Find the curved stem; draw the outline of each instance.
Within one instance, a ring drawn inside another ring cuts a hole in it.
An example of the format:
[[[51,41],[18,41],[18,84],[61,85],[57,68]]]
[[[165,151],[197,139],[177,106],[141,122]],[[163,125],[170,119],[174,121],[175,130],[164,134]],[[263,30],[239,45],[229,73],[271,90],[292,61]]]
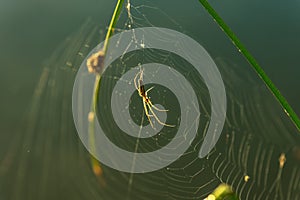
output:
[[[108,42],[110,37],[113,32],[113,30],[119,17],[123,2],[125,1],[123,0],[118,0],[117,4],[116,5],[115,9],[110,22],[107,33],[105,39],[103,48],[104,54],[106,53],[108,45]]]
[[[95,140],[95,117],[97,113],[97,105],[100,87],[101,75],[100,73],[95,73],[96,76],[94,86],[93,97],[89,115],[88,118],[89,122],[89,126],[88,130],[89,134],[89,139],[91,147],[90,150],[92,151],[96,151]],[[102,51],[104,57],[105,57],[107,50],[109,42],[109,38],[110,38],[112,34],[120,13],[124,0],[118,0],[111,19],[106,35],[103,47],[100,51]],[[94,170],[95,169],[99,169],[100,165],[98,161],[97,161],[92,157],[91,162],[92,160],[92,166],[95,174],[98,175],[97,171],[100,171],[98,170]],[[104,59],[101,61],[104,62]]]

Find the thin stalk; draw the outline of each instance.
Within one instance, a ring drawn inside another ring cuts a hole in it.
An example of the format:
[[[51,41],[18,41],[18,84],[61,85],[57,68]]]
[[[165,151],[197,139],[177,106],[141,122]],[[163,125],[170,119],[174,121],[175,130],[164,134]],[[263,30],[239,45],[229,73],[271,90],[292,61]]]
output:
[[[103,56],[105,57],[107,50],[109,41],[109,37],[110,38],[119,16],[124,0],[118,0],[113,14],[108,29],[105,39],[103,47],[100,51],[103,52]],[[94,87],[93,100],[92,105],[92,109],[94,112],[95,113],[98,99],[98,95],[100,86],[101,75],[100,73],[96,73],[95,72],[96,76]],[[104,58],[102,61],[104,62]],[[100,64],[103,65],[103,63]]]
[[[287,101],[274,84],[261,67],[255,59],[247,50],[244,46],[239,40],[238,38],[233,32],[226,24],[218,14],[210,5],[207,1],[208,0],[199,0],[199,1],[212,17],[221,28],[232,41],[246,59],[251,65],[258,75],[263,81],[268,88],[278,101],[288,116],[292,121],[298,130],[299,132],[300,130],[300,120],[299,118]]]
[[[105,39],[103,49],[104,53],[106,53],[108,45],[109,37],[110,39],[112,32],[113,34],[113,30],[116,24],[121,11],[122,5],[124,1],[125,0],[118,0],[118,1],[115,8],[114,12],[109,25],[107,33]]]
[[[113,32],[113,30],[117,22],[124,0],[118,0],[118,1],[115,8],[108,28],[104,42],[103,48],[98,52],[94,55],[97,57],[92,59],[96,59],[101,62],[100,63],[99,62],[95,68],[96,69],[98,69],[93,71],[94,72],[96,76],[94,85],[93,96],[92,102],[89,115],[88,117],[89,123],[89,131],[91,150],[94,151],[96,150],[95,141],[95,119],[97,107],[98,97],[100,87],[101,75],[100,71],[102,71],[102,68],[104,64],[104,60],[107,50],[109,43],[109,39],[111,36]],[[94,173],[97,175],[101,175],[102,173],[100,165],[101,164],[97,161],[92,156],[91,161]],[[99,67],[100,65],[100,70],[96,67]],[[89,58],[87,62],[89,62]]]

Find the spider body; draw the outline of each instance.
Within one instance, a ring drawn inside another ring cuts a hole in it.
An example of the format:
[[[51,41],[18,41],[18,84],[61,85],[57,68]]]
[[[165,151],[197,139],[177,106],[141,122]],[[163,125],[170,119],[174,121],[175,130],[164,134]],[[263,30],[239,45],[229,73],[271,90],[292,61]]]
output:
[[[150,101],[148,97],[146,96],[146,92],[144,87],[143,82],[142,80],[139,80],[139,90],[138,90],[140,97],[145,98],[145,99],[148,103]]]
[[[151,120],[151,117],[154,117],[158,123],[164,126],[172,127],[176,127],[173,125],[166,124],[160,121],[160,120],[155,113],[152,108],[153,108],[158,111],[163,112],[167,112],[168,110],[159,109],[154,105],[153,104],[148,96],[148,92],[154,88],[155,87],[152,87],[147,90],[146,91],[143,82],[143,69],[141,69],[136,75],[134,79],[134,83],[135,87],[138,92],[139,96],[141,97],[143,101],[143,105],[145,113],[152,128],[154,128],[153,124]]]

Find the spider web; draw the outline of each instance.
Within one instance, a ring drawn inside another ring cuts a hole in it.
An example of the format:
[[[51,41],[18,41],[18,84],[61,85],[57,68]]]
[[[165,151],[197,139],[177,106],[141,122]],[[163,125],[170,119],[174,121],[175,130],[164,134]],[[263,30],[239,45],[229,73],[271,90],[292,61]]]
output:
[[[173,139],[178,139],[172,128],[167,129],[152,137],[146,138],[137,138],[121,133],[113,118],[109,105],[112,91],[124,96],[124,91],[113,91],[115,84],[133,84],[134,76],[124,77],[125,73],[132,68],[138,70],[139,64],[155,62],[170,66],[170,74],[174,68],[187,79],[194,89],[201,112],[198,132],[189,149],[176,161],[167,167],[157,171],[143,174],[123,173],[102,165],[100,174],[94,175],[90,165],[90,156],[81,143],[74,128],[70,103],[73,83],[76,73],[84,58],[99,41],[98,27],[94,21],[88,19],[81,29],[66,40],[46,63],[37,86],[20,135],[16,136],[0,163],[0,194],[6,199],[204,199],[221,183],[226,183],[233,187],[240,199],[300,199],[300,176],[299,157],[300,151],[299,136],[287,116],[261,81],[251,69],[249,65],[198,4],[189,3],[188,8],[196,6],[199,16],[194,16],[206,27],[206,31],[192,30],[187,34],[200,34],[194,38],[204,46],[213,58],[221,73],[226,87],[227,101],[227,118],[221,137],[212,152],[203,159],[197,157],[210,120],[210,104],[209,93],[201,77],[187,61],[172,53],[158,50],[146,49],[125,54],[111,65],[102,76],[99,103],[99,115],[100,123],[104,128],[109,139],[123,149],[134,152],[150,152],[164,146]],[[131,1],[130,10],[124,9],[115,32],[146,26],[158,26],[167,24],[169,28],[184,32],[185,28],[177,23],[176,16],[169,17],[166,11],[161,10],[149,2]],[[160,119],[166,119],[172,123],[180,122],[180,116],[185,117],[188,113],[179,113],[179,105],[169,89],[155,83],[145,85],[146,88],[155,87],[149,94],[153,102],[168,108],[170,113],[157,113]],[[120,108],[120,112],[124,109],[128,109],[133,123],[139,126],[140,134],[147,134],[142,128],[149,124],[143,110],[142,99],[135,92],[131,97],[127,108]],[[144,79],[151,83],[155,76],[168,77],[159,71],[155,73],[145,74]],[[141,45],[143,41],[137,41],[133,35],[131,42]],[[176,85],[178,90],[185,91],[184,85]],[[214,34],[216,38],[210,40],[209,34]],[[130,119],[125,119],[121,123],[128,123]],[[216,48],[223,45],[226,50]],[[162,21],[153,20],[153,16]],[[190,101],[187,95],[185,101]]]

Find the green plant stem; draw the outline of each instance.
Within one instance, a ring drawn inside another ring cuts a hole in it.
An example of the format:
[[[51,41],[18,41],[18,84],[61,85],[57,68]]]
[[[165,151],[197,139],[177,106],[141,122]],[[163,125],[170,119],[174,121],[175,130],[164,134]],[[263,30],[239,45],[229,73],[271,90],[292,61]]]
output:
[[[92,114],[93,118],[89,120],[89,131],[91,150],[93,151],[97,150],[96,149],[94,138],[95,138],[95,117],[97,113],[97,108],[98,96],[100,88],[101,74],[97,73],[95,73],[96,76],[94,86],[93,97],[91,106],[90,110],[90,114]],[[112,34],[120,13],[124,0],[118,0],[111,19],[106,35],[103,47],[100,51],[103,51],[105,57],[106,54],[109,42],[109,38],[110,38]],[[92,165],[93,165],[97,164],[93,158],[92,159]]]
[[[106,53],[108,45],[109,39],[110,38],[117,21],[120,14],[120,13],[124,0],[118,0],[118,1],[115,8],[114,12],[109,25],[107,33],[105,39],[103,48],[104,54]]]
[[[103,47],[100,51],[103,51],[105,57],[107,50],[109,41],[109,37],[110,38],[119,16],[124,0],[118,0],[110,22],[107,33],[105,39]],[[93,99],[92,106],[92,112],[93,110],[96,115],[96,107],[98,99],[98,95],[100,87],[101,74],[97,73],[96,72],[96,77],[94,87]]]
[[[105,39],[103,47],[100,51],[103,51],[105,56],[107,51],[109,40],[110,37],[113,32],[113,28],[114,28],[119,16],[124,0],[118,0],[110,22],[107,33]],[[95,82],[94,86],[93,99],[91,107],[91,113],[92,111],[95,115],[96,113],[97,103],[98,99],[98,95],[100,87],[101,74],[97,73],[96,74]]]
[[[274,84],[264,71],[260,66],[253,56],[252,56],[242,44],[239,40],[238,38],[233,32],[226,24],[218,14],[210,5],[207,1],[208,0],[199,0],[199,1],[212,17],[221,28],[232,41],[246,59],[248,61],[259,76],[267,86],[272,93],[279,102],[288,116],[293,122],[299,131],[300,131],[300,120],[299,118],[287,101]]]

